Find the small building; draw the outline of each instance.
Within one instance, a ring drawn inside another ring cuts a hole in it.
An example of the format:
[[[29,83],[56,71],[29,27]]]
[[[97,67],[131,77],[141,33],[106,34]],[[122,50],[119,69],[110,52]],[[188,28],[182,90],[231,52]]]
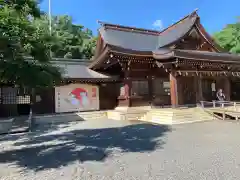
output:
[[[35,101],[32,107],[35,114],[47,114],[68,112],[81,111],[90,111],[104,109],[114,109],[116,102],[111,100],[117,98],[117,94],[111,93],[116,91],[113,89],[118,80],[118,76],[110,76],[105,74],[99,73],[88,68],[88,66],[91,62],[90,60],[72,59],[55,58],[51,61],[55,66],[59,67],[62,72],[63,80],[60,86],[56,86],[52,88],[47,87],[35,89]],[[11,87],[7,86],[2,86],[0,89],[0,117],[16,116],[29,114],[30,106],[30,93],[26,91],[27,92],[19,92],[19,88],[14,86]],[[108,87],[114,87],[110,89],[106,89],[106,82],[108,85]]]
[[[68,59],[58,59],[54,59],[54,60],[51,62],[62,70],[62,75],[64,80],[60,83],[62,84],[51,89],[47,88],[43,89],[38,89],[36,93],[36,101],[33,107],[34,112],[38,114],[55,113],[59,113],[81,111],[90,111],[106,109],[114,109],[116,102],[114,104],[112,100],[117,98],[117,94],[112,93],[111,91],[115,91],[113,88],[118,80],[118,76],[109,76],[109,75],[97,72],[88,68],[88,66],[91,62],[90,60]],[[110,88],[106,89],[106,83]]]
[[[216,90],[222,88],[226,96],[226,100],[240,100],[240,96],[235,93],[239,90],[240,62],[240,56],[224,52],[214,41],[204,28],[196,11],[194,11],[171,26],[161,31],[150,30],[100,22],[101,26],[100,28],[94,60],[89,66],[89,68],[100,73],[106,73],[113,76],[117,76],[121,79],[117,88],[119,93],[117,99],[116,107],[156,106],[170,106],[174,107],[182,105],[195,105],[201,101],[211,101],[216,99]]]

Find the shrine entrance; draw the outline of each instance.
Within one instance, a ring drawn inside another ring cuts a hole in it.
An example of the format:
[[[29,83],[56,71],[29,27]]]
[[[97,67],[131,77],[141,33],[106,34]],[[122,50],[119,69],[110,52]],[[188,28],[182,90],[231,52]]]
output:
[[[131,97],[131,103],[130,103],[132,107],[144,106],[148,106],[150,105],[149,94],[149,83],[147,79],[139,79],[137,80],[132,80],[131,85],[131,94],[130,99]]]
[[[216,81],[212,79],[202,79],[202,89],[203,99],[206,101],[211,101],[216,100],[216,95],[215,97],[216,91],[216,86],[215,88],[216,82]]]
[[[182,77],[181,82],[180,80],[181,85],[182,95],[182,104],[187,105],[197,104],[196,103],[196,91],[195,86],[194,77]]]

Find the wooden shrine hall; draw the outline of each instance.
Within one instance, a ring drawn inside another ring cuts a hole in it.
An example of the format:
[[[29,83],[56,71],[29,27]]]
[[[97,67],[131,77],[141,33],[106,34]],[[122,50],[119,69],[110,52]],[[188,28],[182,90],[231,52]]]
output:
[[[190,105],[198,103],[203,100],[208,101],[216,100],[216,92],[219,88],[223,89],[226,96],[226,100],[230,100],[233,97],[239,97],[233,94],[231,88],[233,84],[237,83],[240,76],[240,56],[224,52],[213,40],[201,24],[200,19],[196,10],[179,21],[167,28],[161,31],[149,30],[138,28],[100,22],[101,26],[99,30],[99,35],[94,60],[89,66],[92,70],[120,77],[120,83],[116,84],[118,91],[113,93],[118,93],[117,102],[116,106],[125,106],[129,107],[138,106],[169,106]]]

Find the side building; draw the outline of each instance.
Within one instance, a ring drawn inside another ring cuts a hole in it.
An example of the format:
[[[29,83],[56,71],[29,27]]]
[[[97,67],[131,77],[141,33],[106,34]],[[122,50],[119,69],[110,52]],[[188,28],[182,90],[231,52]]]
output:
[[[56,58],[51,62],[62,70],[63,80],[60,85],[52,88],[43,88],[35,90],[34,105],[33,103],[32,109],[35,114],[46,114],[59,113],[79,111],[90,111],[104,109],[113,109],[116,105],[117,94],[114,93],[116,88],[116,82],[118,82],[118,76],[111,76],[101,73],[95,71],[88,68],[88,67],[91,62],[90,60],[72,59],[66,59]],[[14,87],[2,86],[0,89],[0,117],[24,115],[29,113],[30,103],[30,93],[26,91],[27,92],[20,92],[18,88]]]

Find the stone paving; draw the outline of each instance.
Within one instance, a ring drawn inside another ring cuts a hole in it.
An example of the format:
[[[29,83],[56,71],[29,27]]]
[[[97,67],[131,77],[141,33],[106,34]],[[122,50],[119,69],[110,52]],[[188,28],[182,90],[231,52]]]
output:
[[[240,140],[240,124],[233,122],[214,121],[210,122],[177,125],[172,127],[121,121],[102,120],[54,125],[51,128],[47,125],[39,127],[37,131],[30,134],[0,136],[0,180],[40,180],[112,180],[161,180],[168,179],[181,180],[185,179],[190,180],[206,180],[204,179],[215,180],[221,179],[225,180],[240,179]]]

